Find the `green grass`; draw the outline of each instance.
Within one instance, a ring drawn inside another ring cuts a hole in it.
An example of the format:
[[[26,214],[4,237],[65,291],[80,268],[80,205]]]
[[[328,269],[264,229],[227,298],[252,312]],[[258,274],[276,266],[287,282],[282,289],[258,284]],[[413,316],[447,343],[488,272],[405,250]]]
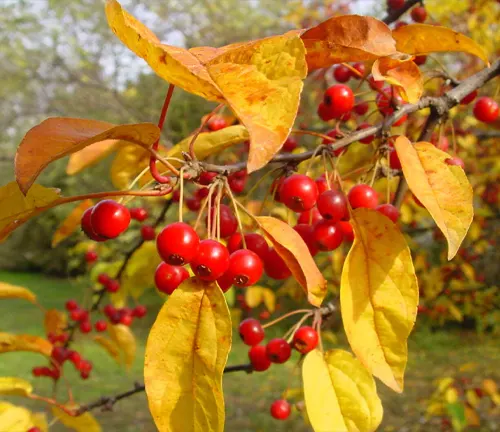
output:
[[[433,391],[433,379],[454,374],[461,365],[471,362],[477,363],[480,376],[499,380],[500,346],[488,337],[480,337],[472,333],[430,332],[421,327],[412,334],[409,346],[410,358],[406,376],[405,391],[401,396],[385,388],[381,383],[377,383],[385,411],[384,422],[380,429],[386,431],[425,431],[438,430],[437,426],[428,424],[420,425],[425,407],[425,400]],[[285,365],[273,367],[266,372],[258,374],[233,373],[224,377],[227,418],[226,431],[248,432],[263,431],[294,432],[311,430],[304,424],[300,414],[295,413],[289,421],[277,422],[271,419],[268,413],[269,404],[288,386],[295,388],[300,387],[300,374],[292,361]],[[159,306],[156,294],[145,295],[144,303],[151,309],[147,318],[134,323],[133,329],[138,341],[138,358],[129,373],[118,367],[102,348],[93,343],[79,339],[74,346],[94,363],[92,378],[87,381],[79,380],[69,364],[65,369],[77,401],[83,403],[131,388],[135,380],[142,380],[142,363],[145,339]],[[65,280],[58,280],[35,274],[0,273],[0,281],[26,286],[35,292],[44,308],[62,308],[65,300],[71,297],[82,299],[82,287]],[[113,413],[94,412],[105,431],[134,432],[156,431],[149,414],[144,394],[139,394],[118,403]],[[43,335],[43,313],[28,302],[21,300],[1,300],[0,305],[0,331]],[[31,379],[31,367],[44,364],[44,359],[37,354],[25,353],[2,353],[0,364],[0,376],[18,376],[32,381],[38,394],[51,395],[52,387],[47,379]],[[236,337],[228,365],[247,362],[247,349]],[[39,410],[45,409],[43,404],[12,397],[13,402]],[[51,430],[61,431],[66,430],[57,423]],[[59,386],[60,394],[64,394],[64,386],[62,382]],[[340,341],[340,347],[345,348],[345,341]]]

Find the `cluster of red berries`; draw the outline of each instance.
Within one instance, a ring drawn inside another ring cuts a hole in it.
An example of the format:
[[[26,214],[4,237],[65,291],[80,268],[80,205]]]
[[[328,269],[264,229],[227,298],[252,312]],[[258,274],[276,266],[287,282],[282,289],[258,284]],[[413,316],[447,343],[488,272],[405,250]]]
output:
[[[51,353],[51,359],[52,365],[49,367],[34,367],[32,371],[33,377],[49,377],[56,381],[60,378],[62,366],[66,361],[70,361],[79,372],[82,379],[86,379],[88,378],[93,367],[92,363],[86,360],[76,351],[68,349],[62,346],[54,346]]]

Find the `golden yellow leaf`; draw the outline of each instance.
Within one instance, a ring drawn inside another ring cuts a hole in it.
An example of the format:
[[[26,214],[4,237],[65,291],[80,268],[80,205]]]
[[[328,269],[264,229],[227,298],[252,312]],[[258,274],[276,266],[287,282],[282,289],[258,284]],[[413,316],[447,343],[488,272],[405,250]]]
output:
[[[0,401],[0,426],[2,432],[25,432],[34,425],[31,418],[31,413],[28,409],[21,407],[16,406],[11,404],[7,402]]]
[[[416,103],[422,96],[424,83],[422,75],[418,66],[412,61],[410,56],[398,53],[395,55],[381,58],[376,60],[372,67],[372,74],[375,80],[384,80],[393,85],[398,87],[407,101],[411,103]]]
[[[48,336],[51,333],[55,335],[59,335],[65,332],[65,330],[67,327],[67,314],[57,309],[50,309],[46,311],[44,318],[44,326],[45,332]]]
[[[16,182],[11,182],[0,188],[0,241],[5,239],[12,231],[20,226],[30,218],[42,212],[47,205],[52,205],[58,201],[60,197],[58,189],[48,188],[36,184],[31,187],[26,196],[22,193]]]
[[[222,391],[222,376],[231,344],[231,323],[229,311],[224,296],[216,284],[207,284],[192,277],[182,283],[169,298],[161,310],[152,328],[147,341],[144,373],[146,390],[151,413],[160,432],[222,432],[224,428],[224,401]]]
[[[302,371],[304,386],[304,394],[308,417],[314,430],[318,432],[330,431],[341,432],[375,431],[382,420],[383,410],[381,402],[377,394],[375,381],[371,375],[358,360],[345,350],[330,350],[323,355],[319,350],[314,350],[307,354],[303,362]]]
[[[172,84],[184,89],[189,92],[210,100],[222,100],[221,94],[214,84],[197,55],[202,57],[205,50],[209,58],[218,51],[213,48],[198,49],[196,55],[186,49],[162,44],[152,31],[123,9],[116,0],[108,0],[106,6],[106,14],[109,26],[118,38],[132,51],[138,56],[144,59],[157,75]]]
[[[62,222],[54,233],[52,239],[52,247],[54,247],[71,235],[81,224],[81,219],[84,212],[93,205],[93,201],[88,199],[83,201],[74,208]]]
[[[402,392],[407,356],[407,339],[415,322],[418,302],[418,287],[410,252],[403,235],[397,226],[386,217],[375,210],[360,208],[353,211],[351,220],[355,233],[355,240],[345,261],[341,279],[340,299],[343,323],[352,350],[369,371],[396,392]]]
[[[127,145],[118,150],[113,160],[110,171],[111,180],[114,186],[120,189],[126,189],[136,176],[149,166],[150,157],[150,153],[146,150],[138,146],[132,145]],[[150,175],[148,179],[153,179]],[[160,169],[163,166],[159,165]]]
[[[308,296],[308,301],[315,306],[320,306],[327,292],[327,283],[311,255],[306,244],[293,228],[284,222],[274,218],[261,216],[256,218],[259,225],[265,235],[271,242],[276,251],[289,267],[294,277],[306,292]]]
[[[250,146],[247,169],[250,173],[264,167],[274,155],[279,151],[289,134],[297,114],[304,79],[307,73],[304,45],[298,34],[279,35],[247,43],[227,51],[211,60],[206,66],[211,77],[218,87],[229,105],[250,133]]]
[[[479,405],[480,401],[480,399],[476,393],[474,389],[469,389],[467,390],[466,391],[466,397],[468,404],[472,407],[476,407]]]
[[[118,126],[101,121],[73,118],[61,118],[57,117],[48,119],[29,130],[18,147],[15,159],[15,172],[16,180],[22,192],[26,193],[42,170],[51,162],[82,149],[92,144],[106,140],[114,139],[122,140],[147,147],[151,146],[159,137],[160,131],[156,125],[148,123],[125,125]]]
[[[40,432],[48,432],[49,428],[49,427],[45,413],[37,412],[39,413],[31,413],[31,419],[33,426],[34,427],[38,427],[40,430]]]
[[[262,303],[264,303],[269,312],[273,313],[275,310],[276,297],[274,293],[271,289],[259,286],[250,286],[245,291],[245,300],[249,307],[254,308],[258,306]]]
[[[48,357],[52,351],[52,344],[48,341],[38,336],[26,335],[22,334],[18,335],[0,332],[0,353],[20,351],[27,351],[39,353]]]
[[[93,415],[88,412],[76,417],[72,416],[66,413],[62,410],[54,406],[53,405],[52,410],[53,415],[65,426],[69,428],[78,432],[101,432],[102,430],[99,424],[93,416]]]
[[[310,29],[305,30],[301,35],[307,51],[307,63],[309,71],[330,66],[336,63],[359,61],[372,61],[380,57],[391,55],[396,52],[395,43],[388,25],[374,18],[355,15],[345,15],[331,18]]]
[[[434,52],[441,52],[456,51],[468,53],[478,57],[488,64],[488,58],[483,48],[471,39],[464,35],[450,28],[424,24],[410,24],[410,25],[399,27],[391,33],[396,42],[396,47],[398,51],[409,54],[416,55],[422,55]]]
[[[131,367],[135,359],[137,346],[136,345],[136,341],[134,335],[129,327],[121,324],[116,325],[112,325],[108,326],[108,330],[111,338],[120,350],[122,354],[124,364],[129,368]]]
[[[395,143],[395,147],[402,165],[403,173],[411,191],[427,209],[448,241],[448,259],[451,260],[456,254],[462,242],[466,235],[473,218],[473,193],[472,188],[462,168],[446,164],[445,160],[449,158],[448,154],[436,148],[432,143],[420,142],[413,146],[405,136],[400,136]]]
[[[69,157],[68,163],[66,167],[66,173],[69,175],[74,175],[95,164],[106,157],[119,147],[128,144],[124,141],[115,139],[106,139],[106,140],[95,143],[71,154]]]
[[[0,377],[0,394],[6,395],[10,395],[27,396],[32,393],[33,388],[30,382],[20,378],[12,377]]]
[[[465,416],[467,423],[468,426],[477,427],[481,426],[480,425],[480,418],[477,412],[472,408],[467,405],[464,406],[465,410]]]
[[[491,379],[485,379],[482,384],[483,386],[483,388],[487,394],[492,395],[498,392],[498,387],[496,383]]]
[[[445,392],[445,399],[448,404],[452,404],[458,401],[458,393],[455,387],[449,387]]]
[[[9,284],[8,283],[0,282],[0,299],[13,298],[29,300],[32,304],[37,302],[37,297],[33,292],[26,288]]]
[[[120,350],[116,343],[113,341],[103,336],[97,335],[93,337],[93,338],[95,342],[105,349],[108,353],[118,364],[122,364],[122,360]]]

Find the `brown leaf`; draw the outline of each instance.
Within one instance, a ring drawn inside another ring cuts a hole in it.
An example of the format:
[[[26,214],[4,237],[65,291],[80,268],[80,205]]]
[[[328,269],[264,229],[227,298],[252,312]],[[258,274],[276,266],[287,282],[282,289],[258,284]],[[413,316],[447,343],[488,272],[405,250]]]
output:
[[[119,140],[105,140],[91,145],[70,155],[66,169],[66,173],[69,175],[74,175],[91,166],[103,159],[117,149],[120,145],[127,144],[126,142]]]

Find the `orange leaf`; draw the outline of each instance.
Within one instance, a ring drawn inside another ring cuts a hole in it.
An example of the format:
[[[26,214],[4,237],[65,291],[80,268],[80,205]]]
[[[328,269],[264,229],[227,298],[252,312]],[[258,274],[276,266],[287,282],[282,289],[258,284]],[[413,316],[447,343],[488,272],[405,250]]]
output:
[[[373,61],[379,57],[391,55],[396,52],[395,43],[388,25],[374,18],[355,15],[347,15],[331,18],[310,29],[305,30],[301,35],[307,51],[307,63],[309,71],[330,66],[337,63],[357,61]]]
[[[53,235],[52,240],[52,247],[54,247],[71,235],[80,225],[82,216],[85,211],[93,205],[93,201],[88,199],[83,201],[73,209],[65,219],[59,226],[56,231]]]
[[[18,148],[15,159],[15,171],[16,179],[22,192],[26,193],[42,170],[51,162],[82,149],[92,144],[106,140],[113,139],[128,141],[148,148],[159,138],[160,132],[158,126],[148,123],[116,126],[112,124],[100,121],[71,118],[49,118],[28,131]]]
[[[52,351],[52,344],[48,341],[38,336],[26,335],[22,334],[18,335],[7,333],[0,333],[0,353],[23,351],[27,351],[39,353],[46,356],[50,356]]]
[[[70,155],[66,169],[66,173],[69,175],[74,175],[91,166],[103,159],[114,151],[119,145],[125,142],[118,140],[104,140],[85,148]]]
[[[287,224],[275,218],[269,217],[256,217],[260,227],[272,244],[278,254],[285,262],[290,269],[293,275],[308,295],[308,301],[315,306],[320,306],[327,292],[327,282],[316,265],[305,243],[297,232]]]
[[[67,315],[63,312],[56,309],[50,309],[46,311],[44,319],[44,328],[47,335],[51,333],[55,335],[61,335],[66,330],[67,326]]]

